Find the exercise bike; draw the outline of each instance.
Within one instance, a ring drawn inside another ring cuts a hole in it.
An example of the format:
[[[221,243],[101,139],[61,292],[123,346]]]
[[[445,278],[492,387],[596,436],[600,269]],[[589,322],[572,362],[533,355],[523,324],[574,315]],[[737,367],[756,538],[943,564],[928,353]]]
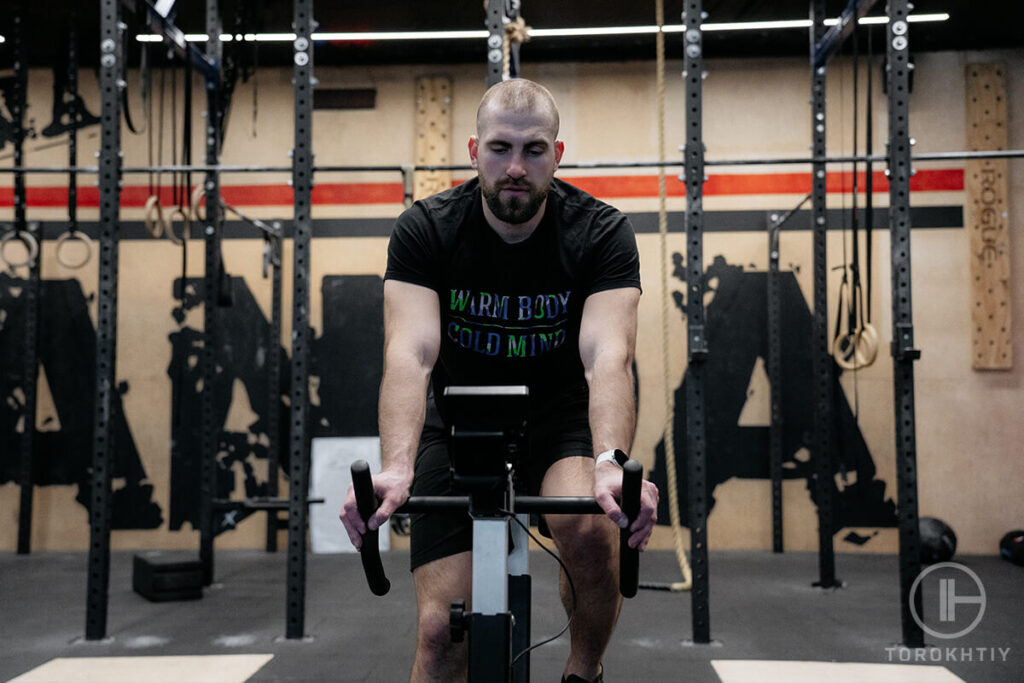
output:
[[[515,464],[526,450],[528,388],[524,386],[453,386],[445,389],[445,401],[451,416],[450,467],[454,490],[460,495],[411,497],[396,512],[466,511],[472,518],[472,612],[466,613],[464,600],[451,604],[450,625],[453,642],[461,642],[468,633],[468,679],[470,683],[529,682],[531,579],[528,572],[528,523],[530,514],[605,514],[593,497],[517,496],[514,485]],[[391,590],[379,554],[376,529],[363,535],[361,561],[371,592],[381,597]],[[378,507],[367,462],[359,460],[350,467],[359,514],[365,523]],[[639,552],[628,546],[628,527],[620,532],[620,594],[629,599],[637,593]],[[631,525],[639,513],[642,466],[632,459],[624,464],[621,506]]]

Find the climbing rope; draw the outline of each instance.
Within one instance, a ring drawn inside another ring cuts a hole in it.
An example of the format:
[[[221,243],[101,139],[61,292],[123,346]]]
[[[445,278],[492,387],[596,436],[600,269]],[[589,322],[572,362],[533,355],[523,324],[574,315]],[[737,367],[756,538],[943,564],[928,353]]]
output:
[[[504,24],[503,55],[503,79],[506,80],[510,78],[511,58],[511,48],[513,44],[520,45],[530,40],[529,32],[530,28],[525,24],[525,20],[520,16],[515,19]]]
[[[676,472],[676,454],[674,446],[674,425],[675,407],[670,372],[669,317],[670,313],[667,235],[668,231],[666,178],[665,165],[659,165],[658,180],[659,202],[658,214],[662,287],[662,342],[666,415],[664,429],[664,440],[670,520],[673,533],[676,556],[684,581],[667,584],[640,584],[645,588],[656,588],[678,591],[690,590],[692,584],[692,572],[685,554],[682,531],[679,516],[679,507]],[[659,30],[656,36],[656,80],[658,116],[657,129],[659,161],[664,162],[665,136],[665,53],[663,28],[664,24],[664,0],[656,0],[656,20]]]

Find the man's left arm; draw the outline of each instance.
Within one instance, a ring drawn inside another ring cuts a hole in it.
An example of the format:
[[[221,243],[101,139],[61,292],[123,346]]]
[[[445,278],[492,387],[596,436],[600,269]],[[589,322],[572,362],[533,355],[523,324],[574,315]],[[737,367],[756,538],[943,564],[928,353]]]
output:
[[[584,303],[580,333],[580,352],[590,392],[589,418],[595,455],[617,448],[627,452],[633,443],[636,409],[632,368],[636,343],[637,311],[641,291],[631,286],[597,292],[589,296]],[[613,460],[595,465],[595,499],[613,521],[621,527],[625,527],[626,519],[620,507],[622,470]],[[652,482],[645,480],[642,485],[640,514],[631,526],[630,546],[642,550],[646,547],[656,521],[658,490]]]

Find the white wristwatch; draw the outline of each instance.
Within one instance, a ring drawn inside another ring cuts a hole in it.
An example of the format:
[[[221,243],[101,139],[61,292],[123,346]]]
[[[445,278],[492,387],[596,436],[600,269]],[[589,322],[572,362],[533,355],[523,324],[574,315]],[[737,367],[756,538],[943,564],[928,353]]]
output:
[[[595,461],[595,467],[605,462],[612,462],[621,468],[629,460],[629,456],[623,451],[619,449],[610,449],[598,455]]]

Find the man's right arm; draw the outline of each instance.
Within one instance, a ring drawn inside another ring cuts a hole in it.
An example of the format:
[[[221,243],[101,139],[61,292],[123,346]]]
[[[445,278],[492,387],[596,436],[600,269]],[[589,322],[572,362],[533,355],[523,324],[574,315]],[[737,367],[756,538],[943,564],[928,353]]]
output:
[[[413,468],[426,410],[426,393],[430,375],[437,358],[440,344],[440,315],[438,295],[429,288],[395,280],[386,280],[384,284],[384,367],[379,400],[379,426],[383,466],[382,471],[373,477],[375,493],[381,505],[367,523],[371,530],[379,528],[408,497],[413,477]],[[367,530],[355,505],[354,493],[350,487],[340,517],[354,545],[360,550],[361,536]]]

